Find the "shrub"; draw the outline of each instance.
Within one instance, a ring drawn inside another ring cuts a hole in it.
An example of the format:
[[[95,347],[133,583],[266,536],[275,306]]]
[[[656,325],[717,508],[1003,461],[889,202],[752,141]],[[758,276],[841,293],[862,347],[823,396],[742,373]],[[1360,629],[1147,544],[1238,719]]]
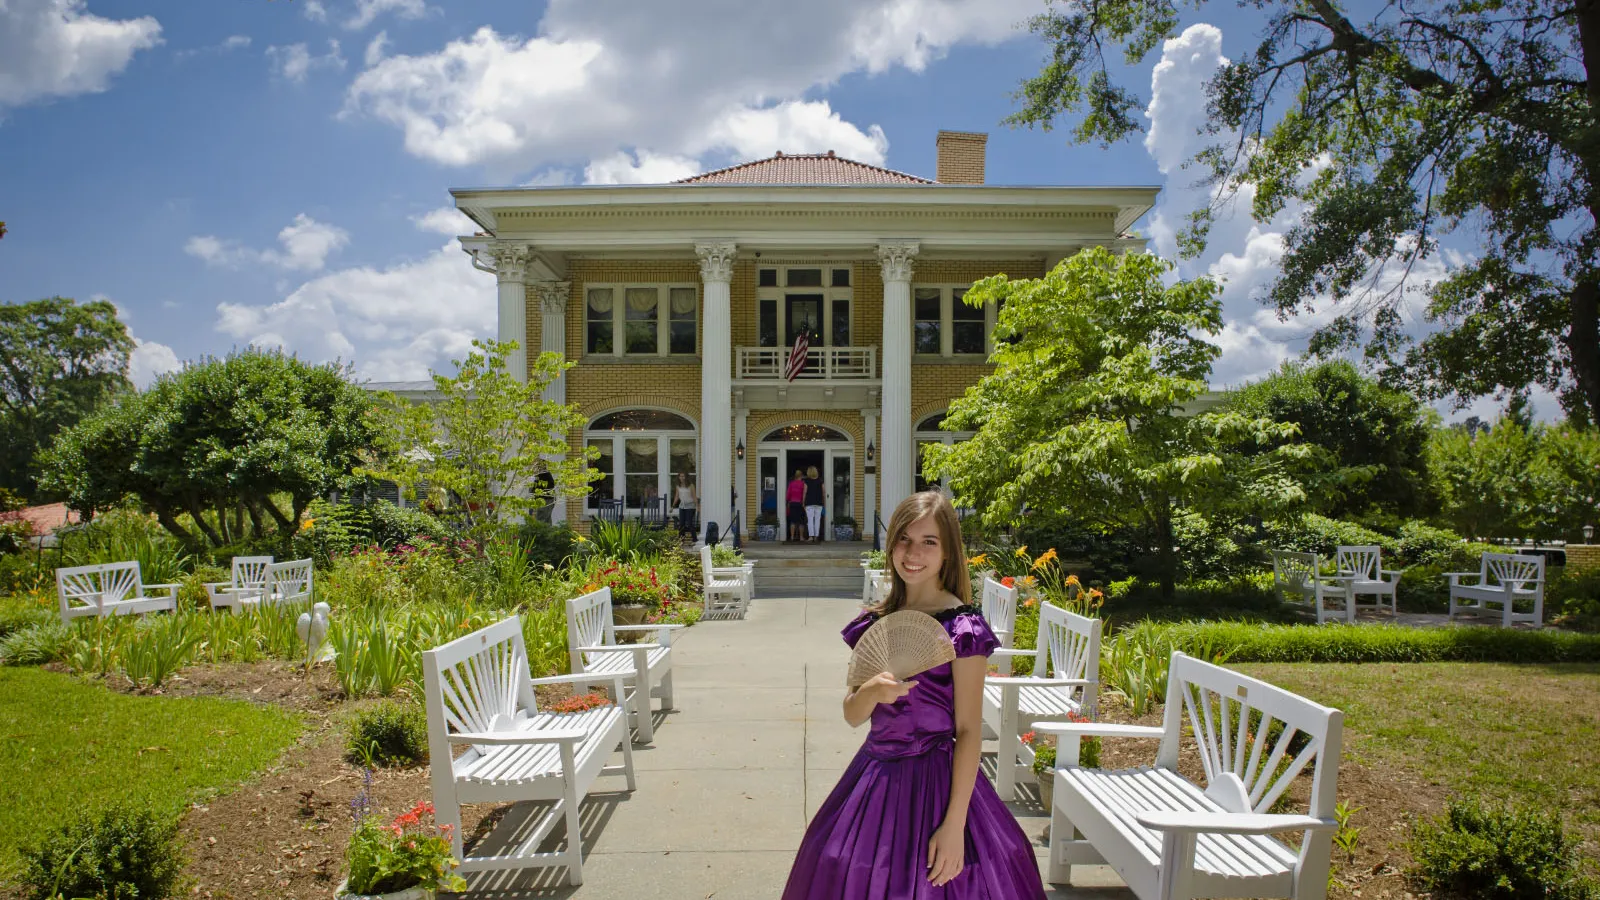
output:
[[[192,620],[189,616],[171,615],[152,618],[139,622],[121,651],[124,673],[135,686],[158,687],[175,672],[191,663],[204,637],[204,631],[191,625]]]
[[[210,601],[205,585],[209,583],[230,582],[232,577],[231,570],[208,564],[197,566],[194,572],[183,577],[178,583],[177,601],[179,610],[210,609]],[[229,562],[231,567],[231,556]]]
[[[1308,514],[1297,520],[1282,520],[1265,523],[1265,542],[1273,549],[1320,554],[1330,560],[1338,545],[1378,545],[1387,556],[1399,553],[1396,539],[1351,522],[1338,520],[1315,514]]]
[[[1583,900],[1597,895],[1595,887],[1577,873],[1575,843],[1564,834],[1559,815],[1530,809],[1489,808],[1472,801],[1452,800],[1441,818],[1416,823],[1411,842],[1415,876],[1424,888],[1438,896],[1475,900],[1517,900],[1534,896],[1548,900]]]
[[[42,665],[61,658],[72,641],[72,633],[67,626],[58,621],[48,620],[13,632],[0,639],[0,665]]]
[[[1132,631],[1148,630],[1164,634],[1174,648],[1196,656],[1209,651],[1226,650],[1230,662],[1500,662],[1521,663],[1544,662],[1600,662],[1600,635],[1575,634],[1552,631],[1526,631],[1487,627],[1420,629],[1365,625],[1266,625],[1242,622],[1199,622],[1164,624],[1146,622],[1134,627]]]
[[[1396,549],[1402,563],[1413,566],[1446,565],[1459,554],[1466,542],[1454,532],[1447,529],[1434,527],[1420,521],[1412,520],[1400,525]]]
[[[1600,631],[1600,570],[1572,572],[1562,567],[1548,570],[1545,608],[1550,614],[1554,614],[1563,626],[1585,631]]]
[[[423,709],[415,704],[384,701],[359,711],[351,723],[346,748],[346,758],[352,762],[366,765],[405,766],[425,763],[429,757],[426,717]]]
[[[52,569],[56,564],[54,554],[46,554],[42,560],[31,553],[0,553],[0,596],[20,594],[35,590],[54,589]]]
[[[565,524],[557,525],[535,520],[527,520],[519,526],[517,533],[518,540],[526,550],[531,567],[540,567],[546,564],[559,567],[572,555],[577,544],[577,534]]]
[[[28,628],[58,620],[49,610],[39,607],[18,604],[13,606],[8,603],[5,607],[0,607],[0,639]]]
[[[172,896],[184,864],[177,843],[177,821],[158,817],[151,809],[117,805],[96,813],[82,814],[74,821],[46,835],[39,845],[23,849],[25,897],[38,900],[59,896],[74,898],[159,900]]]

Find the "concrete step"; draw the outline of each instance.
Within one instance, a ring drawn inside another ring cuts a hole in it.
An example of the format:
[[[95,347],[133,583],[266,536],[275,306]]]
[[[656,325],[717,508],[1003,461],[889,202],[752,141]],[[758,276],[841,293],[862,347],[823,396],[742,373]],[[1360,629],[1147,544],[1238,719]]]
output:
[[[837,595],[860,595],[863,579],[859,558],[784,555],[760,557],[754,569],[756,596]]]

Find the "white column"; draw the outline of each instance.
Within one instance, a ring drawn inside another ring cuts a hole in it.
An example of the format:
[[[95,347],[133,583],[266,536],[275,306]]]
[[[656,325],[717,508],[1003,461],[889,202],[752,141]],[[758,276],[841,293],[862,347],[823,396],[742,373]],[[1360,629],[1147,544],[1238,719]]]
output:
[[[878,248],[884,292],[882,347],[882,415],[878,449],[880,498],[879,508],[886,521],[901,500],[913,493],[915,468],[911,416],[911,362],[912,340],[911,283],[914,258],[919,248],[917,242],[882,242]]]
[[[524,279],[530,255],[527,244],[507,243],[495,243],[490,249],[498,282],[498,321],[497,340],[518,342],[518,349],[509,354],[506,361],[508,371],[517,381],[527,383],[527,344],[526,298]]]
[[[542,319],[540,353],[559,353],[564,359],[566,350],[565,341],[566,331],[565,314],[572,284],[567,281],[544,281],[529,284],[539,302]],[[563,371],[542,392],[545,400],[559,404],[566,404],[565,375]],[[553,503],[551,517],[553,523],[558,524],[565,522],[567,517],[566,496],[558,494]],[[552,458],[553,462],[563,459],[563,455]],[[567,435],[560,435],[562,441],[566,440]]]
[[[699,488],[702,535],[707,522],[715,521],[719,528],[727,529],[732,515],[731,422],[731,305],[730,284],[736,248],[732,240],[696,243],[704,287],[704,307],[702,319],[701,392],[701,452]]]

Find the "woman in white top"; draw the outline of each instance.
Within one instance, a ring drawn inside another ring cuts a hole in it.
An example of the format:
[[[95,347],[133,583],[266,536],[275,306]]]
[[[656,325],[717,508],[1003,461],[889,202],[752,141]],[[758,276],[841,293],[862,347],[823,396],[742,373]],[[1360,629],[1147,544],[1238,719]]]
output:
[[[696,527],[694,521],[694,512],[697,507],[697,497],[694,485],[689,482],[687,473],[679,471],[675,487],[673,505],[679,510],[679,534],[692,533]]]

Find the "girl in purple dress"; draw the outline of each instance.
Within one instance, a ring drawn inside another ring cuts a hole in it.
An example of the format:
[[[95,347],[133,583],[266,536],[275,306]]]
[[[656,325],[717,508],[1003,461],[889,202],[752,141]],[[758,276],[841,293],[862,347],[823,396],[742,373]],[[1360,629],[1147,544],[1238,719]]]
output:
[[[901,683],[885,671],[846,696],[843,715],[853,728],[871,719],[869,737],[807,829],[782,897],[788,900],[1041,900],[1045,895],[1033,849],[1017,822],[986,779],[978,777],[981,734],[981,697],[988,655],[999,643],[970,599],[970,586],[957,517],[949,501],[935,491],[914,494],[897,507],[888,524],[889,556],[893,585],[886,601],[847,624],[842,635],[851,647],[879,616],[905,608],[927,612],[946,627],[958,658]]]

